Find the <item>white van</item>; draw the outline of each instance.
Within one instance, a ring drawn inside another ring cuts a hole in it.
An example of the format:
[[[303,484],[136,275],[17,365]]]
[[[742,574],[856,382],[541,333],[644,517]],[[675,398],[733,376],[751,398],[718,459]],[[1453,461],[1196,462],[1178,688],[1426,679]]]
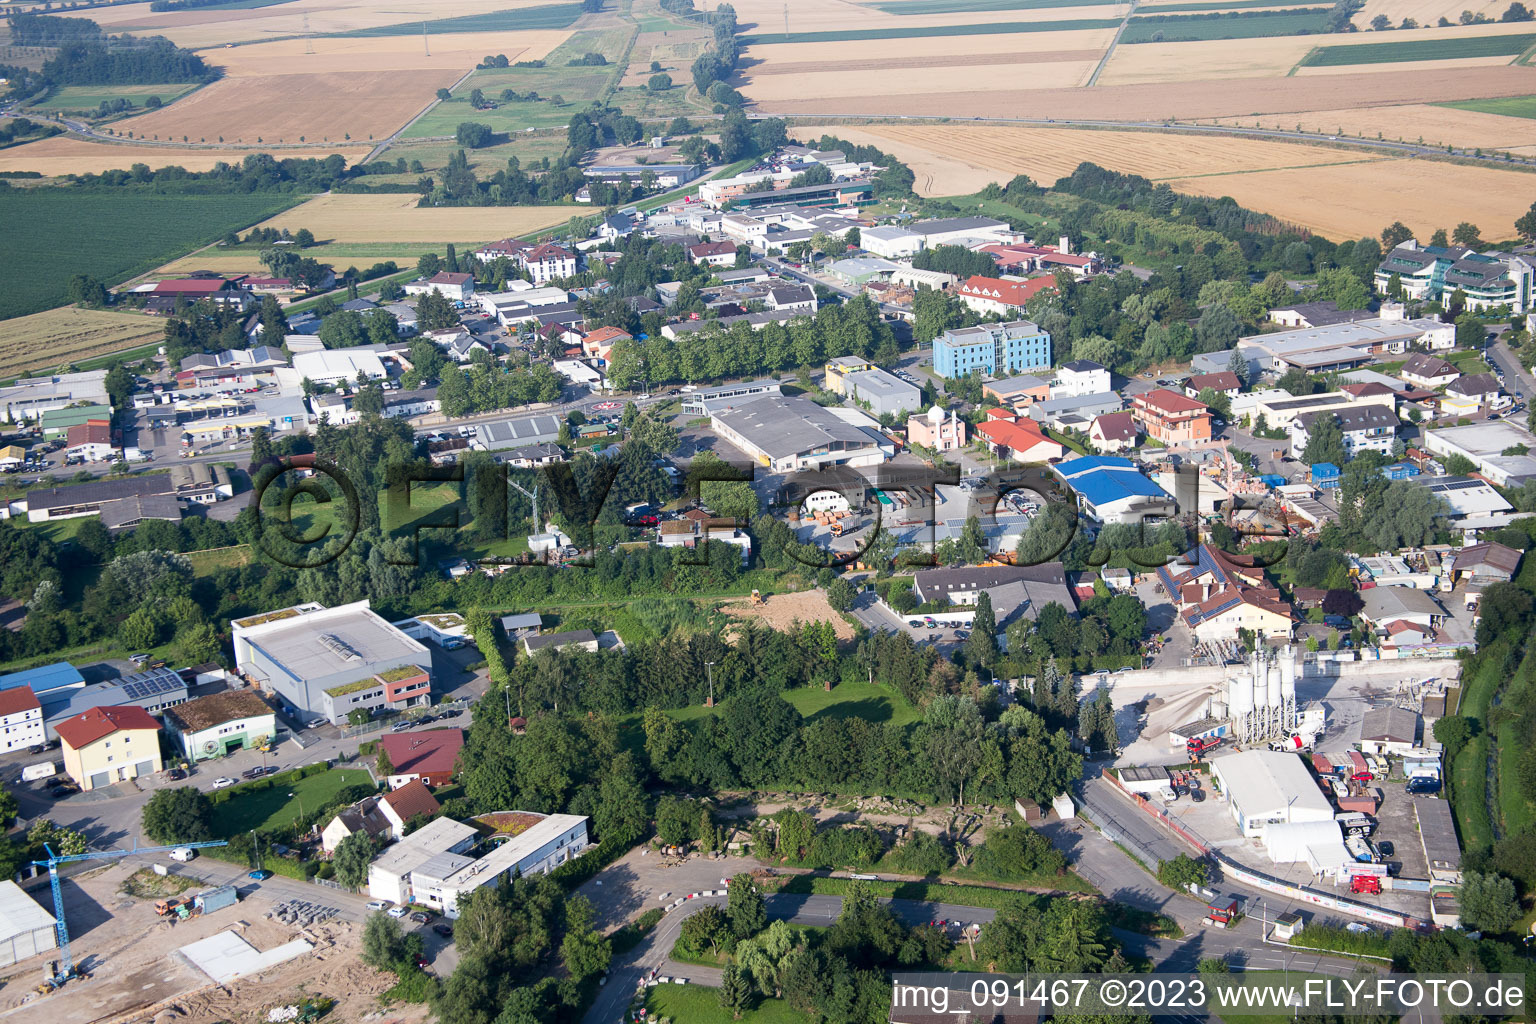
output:
[[[170,852],[169,856],[173,860],[180,862],[188,862],[196,857],[196,851],[188,847],[178,847]]]

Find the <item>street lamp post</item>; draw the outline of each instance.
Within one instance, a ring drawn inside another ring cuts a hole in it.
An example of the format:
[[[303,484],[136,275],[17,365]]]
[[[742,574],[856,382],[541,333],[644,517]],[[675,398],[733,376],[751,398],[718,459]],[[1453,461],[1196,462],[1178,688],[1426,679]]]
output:
[[[709,695],[706,704],[707,707],[713,707],[714,703],[712,673],[712,667],[717,662],[706,662],[706,667],[709,684]]]
[[[302,796],[296,792],[289,792],[288,796],[291,798],[295,798],[298,800],[300,809],[300,820],[302,820],[304,816],[304,812],[302,800]]]

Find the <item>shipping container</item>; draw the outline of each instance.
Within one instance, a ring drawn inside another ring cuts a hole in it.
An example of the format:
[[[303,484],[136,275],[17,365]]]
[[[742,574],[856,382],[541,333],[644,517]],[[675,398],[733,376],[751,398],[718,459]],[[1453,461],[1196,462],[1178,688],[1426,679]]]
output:
[[[207,914],[238,903],[238,892],[234,885],[225,885],[201,893],[194,898],[194,903],[201,913]]]

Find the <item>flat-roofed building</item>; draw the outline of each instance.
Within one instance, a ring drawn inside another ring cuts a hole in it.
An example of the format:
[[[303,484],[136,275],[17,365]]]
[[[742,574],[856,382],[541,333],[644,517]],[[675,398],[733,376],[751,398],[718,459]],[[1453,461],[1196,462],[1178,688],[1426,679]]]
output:
[[[588,846],[588,817],[568,814],[538,815],[529,812],[498,812],[481,818],[496,821],[511,819],[510,825],[522,829],[497,842],[498,834],[492,837],[493,845],[478,859],[447,851],[442,855],[430,858],[412,870],[410,876],[411,901],[432,907],[451,920],[457,918],[460,900],[476,888],[499,883],[502,879],[547,873],[582,853]]]
[[[426,647],[372,611],[367,599],[328,609],[314,602],[231,622],[237,669],[245,676],[280,697],[300,720],[342,722],[351,711],[414,706],[429,702],[431,655]]]
[[[1242,835],[1249,837],[1262,837],[1270,824],[1304,822],[1333,822],[1334,811],[1331,803],[1321,792],[1299,756],[1291,753],[1256,750],[1245,751],[1214,759],[1210,763],[1213,777],[1229,800],[1230,812]]]
[[[1016,375],[1023,372],[1047,369],[1051,364],[1051,335],[1036,324],[1025,319],[948,330],[933,341],[933,372],[946,379],[957,379],[976,372],[986,375]]]
[[[844,417],[809,400],[797,397],[768,396],[713,415],[710,421],[716,433],[759,464],[777,471],[818,469],[833,465],[864,467],[878,465],[895,453],[895,443],[876,429],[860,424],[855,416]]]

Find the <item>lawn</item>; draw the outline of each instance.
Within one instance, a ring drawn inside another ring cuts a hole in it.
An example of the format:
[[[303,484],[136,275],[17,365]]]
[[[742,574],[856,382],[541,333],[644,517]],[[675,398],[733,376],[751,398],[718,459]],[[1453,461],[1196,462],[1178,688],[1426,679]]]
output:
[[[781,999],[763,999],[758,1001],[754,1008],[737,1017],[719,1005],[717,989],[683,984],[666,984],[653,987],[648,990],[645,1003],[648,1020],[667,1018],[688,1024],[802,1024],[809,1019]]]
[[[819,718],[862,718],[869,721],[905,725],[918,721],[922,715],[899,694],[889,687],[860,682],[849,682],[837,686],[831,691],[815,688],[800,688],[784,691],[782,695],[809,721]]]
[[[1506,97],[1449,102],[1437,105],[1475,112],[1532,119],[1536,119],[1536,94],[1526,96]]]
[[[1516,56],[1536,42],[1536,34],[1467,37],[1450,39],[1417,40],[1338,46],[1327,46],[1316,48],[1301,61],[1301,66],[1338,66],[1468,58],[1492,56]]]
[[[212,827],[216,834],[224,837],[254,829],[274,828],[292,823],[302,813],[310,813],[329,803],[345,788],[356,785],[372,785],[372,778],[366,770],[337,768],[310,776],[290,786],[271,787],[242,792],[237,788],[232,799],[214,805]],[[216,771],[216,761],[206,766],[209,771]]]
[[[187,552],[186,556],[192,564],[194,576],[199,578],[207,576],[218,570],[230,568],[240,568],[250,563],[253,553],[249,545],[241,544],[226,547]]]
[[[1500,666],[1502,655],[1500,650],[1491,648],[1478,654],[1474,672],[1462,675],[1464,686],[1458,713],[1464,717],[1476,719],[1480,728],[1479,734],[1460,751],[1451,762],[1450,795],[1463,847],[1467,850],[1486,850],[1492,846],[1494,836],[1488,803],[1487,761],[1490,751],[1488,734],[1480,729],[1486,722],[1492,698],[1504,681]]]
[[[1450,362],[1464,375],[1488,373],[1492,370],[1478,351],[1460,351],[1451,353],[1445,357]]]
[[[903,27],[758,34],[739,37],[739,43],[744,46],[786,43],[834,42],[909,38],[1027,33],[1107,28],[1119,25],[1121,19],[1072,19],[1046,22],[1008,22],[989,24],[970,24],[943,26]]]
[[[430,20],[425,23],[429,34],[512,31],[567,28],[583,14],[580,3],[563,3],[536,7],[493,12]],[[422,20],[414,20],[391,25],[370,27],[326,34],[335,37],[373,37],[415,35],[422,31]]]
[[[1325,31],[1330,8],[1310,8],[1305,10],[1253,11],[1228,14],[1144,15],[1134,18],[1121,37],[1121,43],[1169,42],[1266,37],[1319,33]]]
[[[0,293],[0,320],[62,305],[67,299],[67,285],[72,275],[85,273],[111,286],[220,238],[227,231],[244,229],[302,201],[302,196],[259,194],[201,195],[163,195],[124,188],[85,193],[54,190],[10,189],[0,194],[0,224],[5,224],[6,244],[0,251],[0,279],[9,283]],[[79,245],[81,238],[91,238],[90,246]]]

